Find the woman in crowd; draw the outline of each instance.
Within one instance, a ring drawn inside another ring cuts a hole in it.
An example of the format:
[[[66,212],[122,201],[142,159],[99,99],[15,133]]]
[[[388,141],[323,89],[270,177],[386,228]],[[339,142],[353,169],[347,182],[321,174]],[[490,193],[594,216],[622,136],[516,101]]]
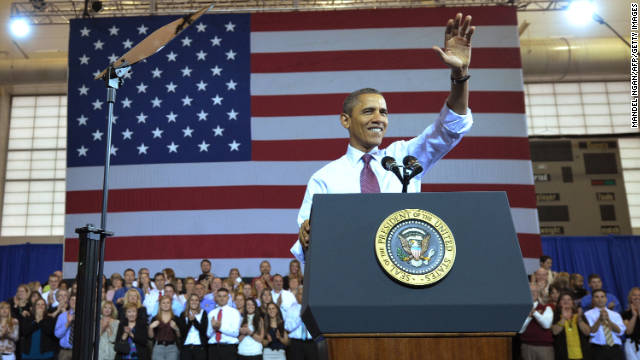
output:
[[[110,278],[110,281],[111,285],[108,290],[106,296],[107,300],[112,301],[116,291],[123,287],[123,280],[122,276],[118,273],[113,273]]]
[[[260,294],[260,298],[257,302],[259,305],[262,314],[267,314],[267,305],[272,302],[273,302],[273,297],[272,299],[271,291],[268,289],[263,289],[261,293]]]
[[[33,281],[27,284],[27,285],[30,289],[32,293],[35,292],[41,293],[42,287],[40,282],[38,281]]]
[[[261,306],[261,299],[260,299],[263,292],[266,288],[264,281],[261,279],[256,279],[255,283],[254,281],[254,286],[255,294],[261,296],[257,300],[258,305]]]
[[[549,286],[548,290],[549,294],[549,298],[547,302],[554,305],[558,303],[559,297],[561,293],[562,292],[566,292],[566,290],[562,291],[564,290],[555,282]]]
[[[287,290],[291,289],[290,288],[290,284],[289,283],[292,278],[298,279],[299,284],[303,284],[303,276],[301,272],[301,268],[300,263],[297,259],[292,259],[289,265],[289,274],[284,277],[283,280],[283,288]]]
[[[67,290],[59,288],[55,295],[54,295],[58,304],[56,307],[50,306],[48,310],[49,315],[57,319],[58,315],[68,310],[69,306],[69,293]]]
[[[264,340],[264,323],[262,315],[254,299],[250,298],[246,300],[243,312],[244,313],[243,318],[239,332],[239,337],[238,354],[240,360],[249,360],[253,359],[258,360],[263,358],[263,345],[262,341]],[[241,294],[236,295],[240,296]]]
[[[179,295],[179,299],[181,303],[186,304],[187,301],[191,294],[193,294],[195,289],[195,279],[192,277],[186,277],[184,281],[184,293]]]
[[[145,297],[150,294],[151,290],[153,290],[150,279],[149,274],[145,273],[141,273],[139,277],[138,284],[139,284],[139,288],[142,290],[145,295]]]
[[[551,328],[554,338],[554,351],[556,360],[581,359],[589,358],[589,340],[590,328],[583,316],[582,309],[576,307],[572,297],[569,292],[563,292],[558,298],[554,312],[554,316]]]
[[[124,310],[124,305],[131,304],[138,309],[137,314],[138,318],[146,322],[148,319],[147,309],[142,305],[140,295],[138,291],[134,288],[131,288],[125,293],[123,307]],[[123,311],[119,316],[120,322],[124,322],[126,314]]]
[[[265,337],[262,342],[264,347],[263,352],[263,358],[266,360],[286,360],[285,349],[289,342],[288,335],[284,328],[284,323],[279,306],[272,302],[268,302],[266,307],[267,309],[264,317],[265,329]]]
[[[622,313],[623,322],[626,328],[625,333],[627,337],[624,346],[626,357],[627,360],[640,360],[640,320],[638,319],[640,312],[640,287],[634,287],[629,291],[628,298],[629,309]]]
[[[207,344],[208,340],[207,335],[208,318],[206,310],[200,308],[200,299],[197,294],[191,293],[188,298],[187,309],[181,314],[179,323],[180,331],[183,336],[181,340],[181,360],[207,360]]]
[[[162,270],[162,271],[165,276],[165,284],[173,284],[175,288],[176,283],[176,279],[174,270],[171,268],[166,268]]]
[[[157,315],[152,319],[148,329],[148,337],[154,341],[152,355],[152,359],[157,360],[178,360],[179,356],[179,351],[177,345],[181,335],[178,325],[180,319],[174,315],[172,311],[172,298],[166,295],[161,297],[159,304],[159,309]]]
[[[229,272],[228,278],[231,282],[232,285],[233,283],[233,289],[232,287],[231,291],[237,291],[238,289],[242,289],[243,284],[244,286],[243,280],[239,272],[239,269],[235,268],[231,268]]]
[[[22,284],[17,287],[16,295],[10,300],[11,310],[11,314],[14,319],[20,319],[24,317],[29,315],[29,310],[31,306],[29,299],[31,291],[27,285]]]
[[[114,346],[116,340],[116,336],[119,323],[117,310],[113,302],[109,301],[102,302],[101,317],[101,323],[99,345],[99,360],[112,360],[115,358],[116,354]]]
[[[53,317],[47,315],[46,309],[47,305],[44,299],[40,296],[33,304],[30,316],[23,318],[20,322],[20,350],[22,359],[54,359],[58,341],[54,334],[55,320]]]
[[[299,286],[301,285],[298,279],[296,278],[291,278],[289,281],[289,291],[295,294]]]
[[[182,279],[180,278],[176,278],[176,286],[175,284],[176,294],[178,296],[184,294],[184,283]]]
[[[234,296],[233,300],[237,310],[239,311],[241,316],[245,316],[245,308],[246,300],[245,296],[241,293],[239,293]]]
[[[255,290],[251,285],[252,284],[246,283],[248,284],[243,284],[242,289],[242,293],[245,297],[245,299],[250,299],[248,298],[255,299],[256,299],[256,295]]]
[[[16,343],[17,343],[19,336],[19,325],[18,320],[12,317],[11,312],[11,305],[6,302],[0,302],[0,358],[3,360],[15,360]]]
[[[150,356],[147,346],[147,325],[146,321],[140,319],[138,315],[138,308],[132,302],[122,307],[125,314],[125,320],[119,322],[115,345],[116,357],[115,359],[150,360]]]

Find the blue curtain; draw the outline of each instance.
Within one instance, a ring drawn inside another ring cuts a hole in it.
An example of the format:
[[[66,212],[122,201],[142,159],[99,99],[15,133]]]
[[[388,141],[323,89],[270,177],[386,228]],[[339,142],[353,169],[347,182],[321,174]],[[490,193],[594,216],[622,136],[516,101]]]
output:
[[[612,236],[590,237],[559,237],[543,236],[542,241],[543,253],[552,257],[553,261],[552,270],[557,271],[565,271],[571,273],[581,273],[585,278],[585,288],[589,289],[586,284],[588,275],[594,273],[600,275],[603,281],[603,288],[608,292],[612,293],[618,297],[625,310],[627,306],[627,296],[631,287],[640,286],[640,236]]]
[[[14,296],[17,286],[23,283],[34,281],[46,282],[50,274],[57,270],[62,270],[62,258],[63,248],[61,244],[28,244],[0,246],[0,300],[3,301]]]

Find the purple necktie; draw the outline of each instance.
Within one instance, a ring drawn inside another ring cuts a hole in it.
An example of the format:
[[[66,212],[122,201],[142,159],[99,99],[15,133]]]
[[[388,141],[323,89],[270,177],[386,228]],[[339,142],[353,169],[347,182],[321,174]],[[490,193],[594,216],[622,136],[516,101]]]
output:
[[[360,175],[360,179],[361,193],[380,193],[380,189],[378,181],[370,165],[370,161],[372,160],[373,156],[369,154],[365,154],[361,157],[364,162],[364,166],[362,170]]]

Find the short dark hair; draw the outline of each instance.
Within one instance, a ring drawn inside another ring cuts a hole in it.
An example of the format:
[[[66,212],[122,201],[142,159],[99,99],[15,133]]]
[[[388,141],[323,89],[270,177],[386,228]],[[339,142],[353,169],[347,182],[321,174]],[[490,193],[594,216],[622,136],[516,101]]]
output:
[[[222,287],[219,289],[218,289],[216,293],[223,292],[229,293],[229,292],[226,288]]]
[[[605,296],[606,298],[606,291],[602,289],[597,289],[592,291],[592,296],[599,292],[602,292]]]
[[[158,272],[154,274],[154,279],[153,277],[154,281],[155,281],[158,276],[162,276],[164,279],[164,276],[165,278],[164,273],[160,272]]]
[[[601,280],[601,277],[597,274],[593,273],[588,276],[588,281],[589,283],[592,279],[596,279],[596,278]]]
[[[131,268],[126,268],[128,269],[124,270],[123,274],[126,274],[128,272],[132,272],[134,275],[135,277],[136,272]]]
[[[278,277],[283,278],[283,276],[281,274],[277,273],[271,278],[275,279],[275,277]]]
[[[541,264],[545,262],[550,259],[551,259],[551,257],[547,255],[543,255],[541,256],[540,256],[539,260]]]
[[[211,265],[211,261],[207,259],[203,259],[200,264],[202,265],[204,263],[209,263],[207,264]]]
[[[176,291],[175,286],[173,284],[169,283],[168,283],[164,285],[164,288],[168,287],[172,288],[173,292],[175,293]]]
[[[372,88],[363,88],[352,92],[347,96],[343,102],[342,112],[348,115],[352,115],[353,108],[355,107],[359,96],[365,94],[375,94],[382,95],[380,91],[376,89]]]

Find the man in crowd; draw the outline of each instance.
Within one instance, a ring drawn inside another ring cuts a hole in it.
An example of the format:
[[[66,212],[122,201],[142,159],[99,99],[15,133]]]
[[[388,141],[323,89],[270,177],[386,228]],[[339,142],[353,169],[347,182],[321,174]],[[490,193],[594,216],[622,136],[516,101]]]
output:
[[[144,292],[139,288],[132,286],[135,279],[135,270],[129,268],[124,271],[124,283],[123,287],[117,290],[114,295],[113,300],[117,307],[120,312],[121,308],[125,301],[124,296],[128,290],[133,289],[137,290],[139,292],[141,300],[144,301],[145,297]]]
[[[58,290],[61,279],[59,276],[54,273],[49,276],[48,283],[49,289],[45,293],[44,291],[42,295],[45,300],[47,304],[50,308],[54,308],[58,306],[58,302],[55,296]]]
[[[206,259],[203,259],[200,264],[201,269],[202,273],[198,276],[198,281],[200,281],[207,278],[214,276],[211,272],[211,264],[210,260]]]
[[[257,277],[252,280],[252,286],[256,287],[255,286],[255,282],[258,280],[262,280],[265,286],[269,288],[273,288],[273,277],[270,275],[271,269],[270,261],[264,260],[260,263],[259,269],[261,275]]]
[[[239,331],[242,320],[241,316],[238,310],[228,305],[229,295],[228,289],[220,288],[215,295],[215,299],[218,306],[208,314],[209,323],[207,331],[207,335],[209,338],[209,345],[208,350],[210,359],[222,360],[237,359],[237,350]]]
[[[58,287],[63,278],[63,274],[61,270],[56,270],[58,271],[55,271],[51,274],[57,276],[58,280]],[[51,289],[50,284],[48,281],[43,287],[42,289],[42,293],[46,293],[47,292]]]
[[[201,301],[200,305],[202,309],[203,309],[209,313],[216,307],[215,301],[213,299],[209,299],[206,295],[207,295],[207,290],[203,284],[204,283],[198,282],[197,282],[194,288],[194,292],[197,294]]]
[[[531,282],[541,291],[541,295],[544,299],[548,294],[548,289],[550,284],[548,281],[548,275],[549,271],[545,268],[541,267],[535,271],[532,275]]]
[[[279,305],[284,315],[288,310],[290,306],[296,302],[295,296],[289,291],[283,289],[283,277],[279,274],[273,275],[273,288],[271,291],[272,298],[275,304]]]
[[[593,300],[593,309],[585,312],[585,316],[591,329],[591,337],[590,341],[592,345],[593,360],[624,360],[624,353],[621,347],[622,343],[620,338],[626,329],[620,314],[607,308],[608,301],[606,292],[603,289],[599,288],[593,290],[591,295]]]
[[[600,276],[596,274],[591,274],[588,278],[588,284],[592,292],[592,294],[588,294],[583,297],[581,301],[581,306],[585,312],[595,306],[592,301],[593,291],[603,289],[603,284],[602,280]],[[605,291],[606,297],[609,301],[606,305],[609,309],[620,313],[622,310],[620,303],[616,296]]]
[[[289,308],[286,313],[285,320],[285,328],[289,333],[290,344],[287,350],[287,359],[292,360],[318,360],[318,352],[317,347],[301,318],[301,306],[303,294],[303,287],[301,284],[296,290],[295,297],[296,301]]]
[[[584,279],[582,275],[578,273],[574,273],[570,275],[570,289],[572,293],[574,300],[581,300],[587,293],[586,289],[584,289]]]
[[[553,309],[551,305],[545,304],[542,292],[542,288],[533,283],[529,283],[533,302],[533,306],[520,332],[522,359],[554,359],[553,336],[550,329],[553,319]]]
[[[71,294],[69,301],[69,309],[58,316],[55,327],[55,335],[59,340],[60,349],[57,360],[71,360],[72,358],[73,335],[76,300],[76,294]]]

